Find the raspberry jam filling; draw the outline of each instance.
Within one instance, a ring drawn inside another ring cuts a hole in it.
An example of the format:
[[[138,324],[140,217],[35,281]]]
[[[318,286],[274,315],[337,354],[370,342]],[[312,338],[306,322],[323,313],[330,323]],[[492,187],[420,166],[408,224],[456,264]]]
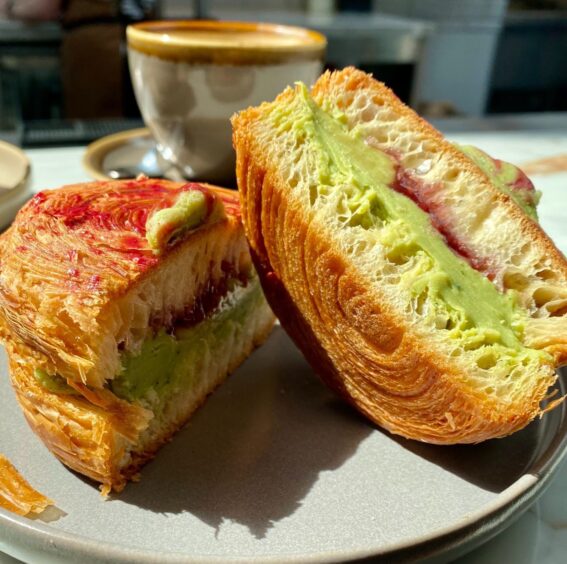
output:
[[[192,304],[186,306],[183,310],[166,312],[155,316],[150,320],[150,327],[156,332],[160,330],[170,333],[181,327],[187,328],[199,323],[211,315],[220,305],[223,300],[238,286],[245,288],[248,284],[252,276],[251,271],[239,269],[227,261],[223,261],[221,267],[224,275],[218,280],[214,281],[210,280],[201,291]]]
[[[441,190],[441,185],[437,183],[427,183],[417,177],[399,164],[396,170],[396,177],[394,183],[390,187],[414,201],[422,210],[428,214],[433,226],[443,237],[448,247],[469,264],[474,269],[483,273],[490,279],[494,279],[495,273],[490,270],[489,262],[485,257],[481,257],[469,246],[463,240],[460,236],[448,209],[435,199],[435,195]]]
[[[456,218],[449,208],[441,201],[443,186],[441,182],[431,183],[419,178],[417,172],[403,167],[400,163],[401,158],[394,150],[383,151],[368,139],[367,144],[388,154],[396,164],[396,174],[394,182],[390,184],[391,188],[408,197],[427,213],[434,228],[441,234],[449,248],[466,261],[472,268],[485,274],[489,279],[494,280],[497,273],[490,267],[490,258],[481,256],[460,236]],[[517,167],[504,161],[494,158],[477,148],[470,146],[456,146],[464,154],[488,176],[493,185],[503,193],[508,195],[532,219],[537,220],[536,205],[539,199],[539,195],[530,179]]]

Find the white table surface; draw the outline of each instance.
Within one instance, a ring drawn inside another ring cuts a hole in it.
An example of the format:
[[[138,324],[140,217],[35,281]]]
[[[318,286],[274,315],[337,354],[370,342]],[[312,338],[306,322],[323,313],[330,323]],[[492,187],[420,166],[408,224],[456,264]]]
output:
[[[526,564],[562,564],[567,562],[567,459],[544,495],[522,516],[506,530],[484,545],[458,560],[455,564],[499,564],[503,563]],[[492,132],[452,134],[451,138],[458,142],[476,145],[496,157],[518,164],[543,157],[567,153],[567,133],[530,131],[526,132]],[[85,149],[81,147],[34,149],[26,151],[32,163],[31,191],[36,192],[46,188],[54,188],[65,184],[89,180],[80,163]],[[539,208],[540,222],[563,252],[567,254],[567,172],[551,175],[533,176],[534,182],[543,195]],[[14,564],[18,561],[0,552],[0,564]]]

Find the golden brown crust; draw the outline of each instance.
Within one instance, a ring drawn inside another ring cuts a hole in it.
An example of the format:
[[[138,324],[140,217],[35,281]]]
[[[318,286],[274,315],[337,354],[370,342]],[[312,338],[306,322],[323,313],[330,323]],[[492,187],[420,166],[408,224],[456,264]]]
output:
[[[350,262],[331,230],[295,198],[268,150],[262,117],[268,105],[243,111],[233,118],[233,140],[237,155],[237,177],[241,197],[242,215],[254,262],[268,300],[277,317],[322,379],[373,421],[395,433],[411,438],[439,444],[472,443],[509,434],[523,427],[541,412],[540,403],[554,377],[541,378],[525,398],[513,405],[504,405],[468,384],[459,366],[435,349],[401,319],[378,288]],[[282,102],[294,94],[288,89],[274,103]],[[533,229],[533,224],[528,219],[525,229]],[[440,138],[436,132],[431,137]]]
[[[9,360],[11,382],[22,410],[30,426],[57,458],[71,468],[99,482],[121,489],[125,483],[120,474],[119,463],[130,441],[135,441],[140,433],[147,425],[153,415],[143,408],[131,405],[115,397],[108,398],[105,406],[95,405],[81,396],[52,393],[43,388],[34,376],[35,365],[40,355],[15,339],[11,339],[6,344]]]
[[[512,198],[495,187],[486,173],[482,170],[452,144],[436,129],[428,122],[400,101],[393,91],[384,84],[376,80],[370,75],[352,67],[348,67],[339,73],[327,72],[320,77],[313,87],[312,95],[316,99],[323,97],[334,87],[353,92],[363,89],[370,90],[375,97],[387,98],[389,107],[397,114],[403,117],[412,130],[420,133],[427,137],[432,151],[449,155],[459,168],[469,173],[483,189],[490,191],[495,199],[502,205],[506,206],[512,218],[521,228],[527,239],[540,248],[543,255],[548,256],[553,262],[553,266],[567,280],[567,262],[564,256],[554,243],[538,224],[530,219]]]
[[[51,500],[33,488],[21,475],[18,471],[7,458],[0,454],[0,507],[17,514],[24,516],[31,514],[39,514],[54,504]]]
[[[283,199],[286,189],[273,173],[268,176],[260,156],[245,168],[237,145],[239,186],[246,185],[243,195],[243,213],[252,229],[248,232],[256,268],[261,278],[265,294],[276,316],[321,377],[347,400],[375,422],[393,432],[407,437],[440,444],[478,442],[488,438],[507,435],[523,427],[540,412],[539,401],[545,394],[549,383],[544,383],[521,412],[510,415],[485,398],[475,396],[468,387],[460,384],[461,375],[446,359],[429,350],[425,343],[400,324],[361,275],[352,268],[336,248],[322,226],[306,220],[304,210],[290,209],[293,204]],[[276,216],[267,212],[275,201],[279,211]],[[262,209],[255,208],[259,189],[262,196]],[[275,256],[280,269],[274,269],[270,256]],[[260,226],[263,239],[259,242]]]

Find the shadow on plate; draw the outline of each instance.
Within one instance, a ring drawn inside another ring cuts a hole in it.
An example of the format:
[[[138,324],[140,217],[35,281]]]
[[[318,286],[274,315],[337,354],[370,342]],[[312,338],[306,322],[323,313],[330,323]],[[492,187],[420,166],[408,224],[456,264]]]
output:
[[[373,432],[373,428],[347,406],[333,396],[313,375],[310,368],[280,328],[276,327],[269,341],[250,358],[208,401],[205,407],[197,412],[187,427],[178,434],[173,442],[162,449],[156,460],[144,468],[141,483],[129,485],[116,499],[156,512],[175,513],[186,511],[218,530],[224,521],[231,521],[246,526],[255,537],[263,538],[272,524],[294,513],[317,481],[320,473],[338,468],[353,456],[361,442]]]
[[[498,493],[510,486],[524,474],[535,458],[541,436],[541,421],[531,424],[523,430],[507,438],[490,440],[476,445],[452,445],[448,446],[434,445],[408,440],[397,436],[387,435],[393,440],[417,456],[423,458],[436,465],[485,490]]]

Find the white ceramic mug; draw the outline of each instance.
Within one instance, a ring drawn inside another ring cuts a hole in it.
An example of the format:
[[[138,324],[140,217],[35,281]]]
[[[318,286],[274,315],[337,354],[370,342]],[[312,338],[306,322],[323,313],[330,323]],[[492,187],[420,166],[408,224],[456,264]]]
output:
[[[232,114],[244,108],[272,99],[287,86],[299,80],[311,85],[321,73],[326,41],[322,34],[301,28],[271,24],[196,20],[192,21],[145,22],[129,26],[127,30],[129,64],[136,96],[143,118],[156,140],[162,156],[174,165],[188,178],[228,183],[233,182],[235,161],[229,120]]]

